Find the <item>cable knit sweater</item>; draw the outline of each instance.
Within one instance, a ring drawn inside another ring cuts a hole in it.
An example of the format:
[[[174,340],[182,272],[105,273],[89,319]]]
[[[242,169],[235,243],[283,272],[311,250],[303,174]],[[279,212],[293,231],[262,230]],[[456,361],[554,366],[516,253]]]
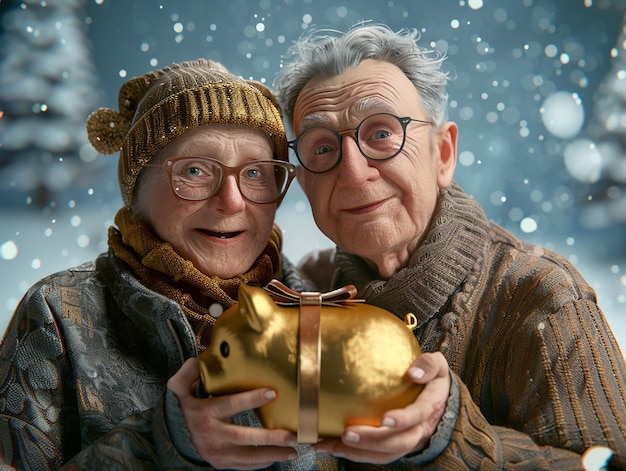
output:
[[[190,462],[172,442],[178,438],[192,445],[172,392],[166,395],[166,382],[180,367],[185,360],[198,354],[196,334],[178,303],[145,287],[119,258],[109,251],[91,262],[46,277],[31,288],[18,307],[0,344],[0,470],[19,470],[82,469],[91,470],[214,469],[205,462]],[[302,289],[295,267],[283,257],[283,282],[293,289]],[[299,462],[295,459],[290,469],[298,469]],[[168,404],[176,407],[168,413]]]
[[[301,272],[311,280],[329,279],[329,269],[334,271],[333,286],[309,286],[322,290],[353,283],[367,302],[386,308],[399,316],[412,311],[421,322],[416,335],[424,351],[441,351],[446,357],[458,387],[460,405],[453,421],[447,442],[436,457],[416,457],[379,468],[414,469],[583,469],[581,455],[592,446],[606,446],[614,452],[610,469],[626,469],[626,367],[623,355],[597,303],[594,291],[566,259],[545,249],[522,242],[495,224],[488,222],[480,206],[454,183],[442,196],[438,210],[424,241],[412,256],[407,267],[387,280],[379,280],[362,259],[339,250],[329,258],[314,256],[301,264]]]

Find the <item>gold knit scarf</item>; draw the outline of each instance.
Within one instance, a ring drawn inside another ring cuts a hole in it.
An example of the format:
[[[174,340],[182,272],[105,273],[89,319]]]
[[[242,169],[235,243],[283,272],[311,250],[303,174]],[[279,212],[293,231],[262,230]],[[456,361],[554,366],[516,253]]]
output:
[[[147,224],[133,218],[128,207],[119,210],[115,218],[118,229],[111,227],[108,234],[108,243],[116,256],[128,264],[132,270],[145,286],[177,302],[187,317],[195,333],[199,350],[203,351],[208,344],[211,329],[216,319],[209,314],[209,306],[215,302],[220,303],[225,309],[237,303],[238,288],[243,284],[254,283],[264,286],[273,278],[281,279],[282,273],[280,252],[282,241],[281,230],[274,224],[267,246],[247,272],[229,279],[222,279],[216,276],[209,276],[199,271],[193,264],[176,253],[171,245],[159,239]]]

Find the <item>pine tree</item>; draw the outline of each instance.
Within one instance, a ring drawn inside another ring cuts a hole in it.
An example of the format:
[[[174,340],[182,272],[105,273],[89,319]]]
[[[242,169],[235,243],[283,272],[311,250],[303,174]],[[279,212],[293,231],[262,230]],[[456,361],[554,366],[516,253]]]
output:
[[[31,196],[33,203],[46,206],[61,192],[85,178],[85,173],[96,170],[98,163],[91,163],[96,154],[88,144],[84,125],[86,117],[98,102],[96,72],[90,56],[84,21],[84,6],[82,0],[49,0],[45,2],[28,0],[4,5],[1,18],[3,31],[0,42],[0,190],[6,203],[14,202],[17,197]]]
[[[611,51],[612,59],[611,69],[601,83],[594,97],[594,115],[588,126],[587,132],[593,140],[602,158],[602,174],[600,180],[591,187],[591,197],[588,203],[583,206],[581,214],[581,223],[591,229],[608,231],[617,229],[616,233],[626,231],[626,14],[622,21],[622,27],[615,46]],[[626,255],[626,241],[622,246],[622,253]]]

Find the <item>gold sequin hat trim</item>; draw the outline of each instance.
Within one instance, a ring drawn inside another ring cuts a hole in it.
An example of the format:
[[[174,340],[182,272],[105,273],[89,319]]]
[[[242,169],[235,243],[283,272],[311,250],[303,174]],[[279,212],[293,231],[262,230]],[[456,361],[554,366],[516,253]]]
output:
[[[135,183],[142,169],[163,148],[186,131],[205,124],[232,124],[245,125],[263,130],[272,142],[276,159],[288,161],[288,147],[280,108],[269,88],[258,82],[245,80],[232,74],[221,64],[207,59],[183,62],[130,79],[121,87],[118,100],[119,112],[108,108],[100,108],[88,117],[86,125],[89,140],[97,151],[104,154],[120,153],[118,176],[122,197],[126,205],[131,205]]]

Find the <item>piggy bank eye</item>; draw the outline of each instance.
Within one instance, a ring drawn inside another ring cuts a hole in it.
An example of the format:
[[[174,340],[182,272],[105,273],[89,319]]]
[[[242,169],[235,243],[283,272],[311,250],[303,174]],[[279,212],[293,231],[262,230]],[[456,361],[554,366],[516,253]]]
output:
[[[226,341],[222,341],[220,345],[220,352],[223,357],[226,358],[229,356],[230,350],[229,345]]]

